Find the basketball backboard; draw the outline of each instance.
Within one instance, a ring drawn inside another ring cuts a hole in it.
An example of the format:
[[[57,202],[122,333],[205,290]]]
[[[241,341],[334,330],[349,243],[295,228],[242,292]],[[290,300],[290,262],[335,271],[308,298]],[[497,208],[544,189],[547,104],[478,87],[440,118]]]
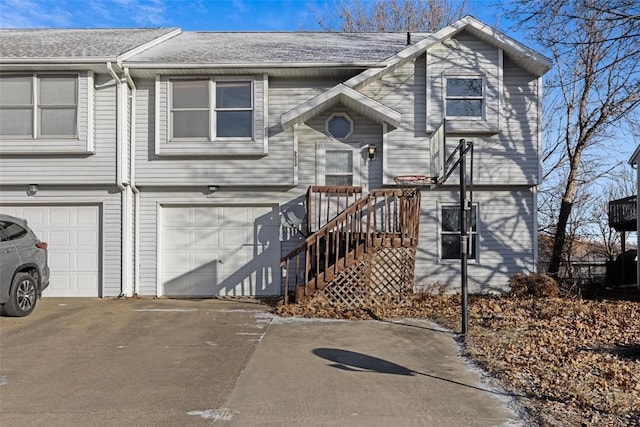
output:
[[[430,156],[431,160],[430,169],[430,177],[438,184],[440,184],[446,172],[445,170],[446,156],[447,156],[445,144],[446,144],[446,129],[445,120],[443,119],[440,125],[432,134],[430,140]]]

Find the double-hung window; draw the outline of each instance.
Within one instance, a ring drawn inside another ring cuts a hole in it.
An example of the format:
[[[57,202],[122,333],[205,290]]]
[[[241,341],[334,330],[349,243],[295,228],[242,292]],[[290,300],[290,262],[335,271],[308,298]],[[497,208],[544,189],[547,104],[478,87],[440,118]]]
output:
[[[324,185],[337,186],[350,186],[354,185],[354,152],[350,149],[343,150],[337,149],[327,149],[325,153]]]
[[[441,259],[460,259],[461,250],[460,247],[460,210],[459,206],[452,206],[446,205],[441,207],[440,249]],[[468,239],[468,259],[476,259],[477,247],[478,242],[477,213],[477,205],[473,205],[471,211],[467,212],[467,216],[469,227],[467,230]]]
[[[446,77],[445,104],[446,118],[477,118],[482,119],[484,116],[484,79],[480,77],[468,78],[470,77]]]
[[[253,127],[254,114],[252,81],[239,80],[216,80],[206,79],[198,80],[194,79],[190,80],[175,79],[171,81],[171,140],[185,139],[206,140],[213,140],[223,138],[249,139],[253,137]]]
[[[22,74],[20,75],[6,75],[0,76],[0,136],[4,139],[78,139],[78,74]]]

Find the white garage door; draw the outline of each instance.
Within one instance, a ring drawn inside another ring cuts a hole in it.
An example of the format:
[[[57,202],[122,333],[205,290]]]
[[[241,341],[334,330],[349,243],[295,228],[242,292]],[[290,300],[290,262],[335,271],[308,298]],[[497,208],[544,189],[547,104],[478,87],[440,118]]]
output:
[[[280,290],[280,271],[279,267],[280,249],[278,227],[278,208],[273,206],[209,206],[205,207],[163,207],[162,214],[161,259],[163,294],[170,296],[243,296],[278,295]]]
[[[2,206],[0,209],[3,213],[27,219],[29,227],[36,233],[41,240],[48,243],[49,265],[51,272],[49,287],[42,293],[44,297],[99,297],[100,258],[99,239],[100,229],[99,210],[98,206]]]

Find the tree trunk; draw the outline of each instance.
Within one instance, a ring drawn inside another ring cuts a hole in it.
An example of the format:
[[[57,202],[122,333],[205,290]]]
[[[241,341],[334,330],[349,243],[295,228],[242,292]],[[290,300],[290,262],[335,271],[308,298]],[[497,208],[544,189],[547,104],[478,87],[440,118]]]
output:
[[[548,273],[557,280],[559,277],[559,273],[562,256],[566,240],[566,231],[572,209],[577,186],[578,169],[580,161],[580,157],[582,152],[583,144],[578,143],[574,155],[570,157],[570,169],[560,207],[554,240],[552,252],[548,267]]]

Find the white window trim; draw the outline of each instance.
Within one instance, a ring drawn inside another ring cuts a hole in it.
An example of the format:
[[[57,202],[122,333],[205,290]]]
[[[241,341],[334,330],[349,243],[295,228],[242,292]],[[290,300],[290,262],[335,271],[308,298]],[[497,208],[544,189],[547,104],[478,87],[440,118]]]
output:
[[[442,75],[442,86],[443,90],[442,94],[443,98],[443,115],[447,121],[448,120],[482,121],[486,121],[486,106],[487,100],[486,96],[487,90],[487,80],[485,76],[480,74],[464,75]],[[482,79],[482,96],[461,96],[451,97],[447,96],[447,81],[450,79]],[[482,104],[482,111],[481,116],[451,116],[447,115],[447,99],[477,100],[481,100]]]
[[[235,141],[239,140],[250,141],[254,141],[256,136],[255,121],[255,87],[253,78],[216,77],[211,79],[210,88],[211,114],[212,118],[210,121],[212,127],[210,133],[213,141]],[[216,88],[215,83],[220,81],[235,82],[247,82],[250,84],[251,102],[250,108],[218,108],[216,100]],[[216,133],[217,129],[217,111],[252,111],[251,122],[251,131],[252,135],[249,137],[217,137]]]
[[[212,89],[212,83],[210,78],[198,78],[194,77],[184,78],[178,77],[180,78],[171,78],[168,82],[168,91],[167,95],[168,101],[167,109],[168,117],[167,125],[168,133],[167,141],[211,141],[212,139],[211,119],[212,103],[211,97]],[[174,111],[205,111],[205,108],[199,108],[177,109],[173,107],[173,81],[199,81],[208,82],[209,102],[206,110],[209,114],[209,135],[206,137],[183,137],[175,138],[173,135],[173,115]]]
[[[316,172],[317,170],[316,182],[320,185],[326,185],[325,177],[326,163],[326,151],[352,151],[353,157],[352,163],[353,167],[352,176],[353,176],[352,183],[353,186],[360,186],[362,181],[362,147],[360,147],[360,143],[356,146],[336,140],[333,142],[318,141],[316,144]]]
[[[167,139],[169,143],[174,142],[206,141],[209,142],[241,141],[252,142],[256,140],[255,119],[256,110],[255,107],[255,89],[254,78],[245,76],[229,77],[215,77],[203,78],[194,76],[169,77],[168,81],[167,94],[168,103],[167,108]],[[208,111],[209,113],[209,136],[206,138],[199,137],[179,138],[173,138],[173,121],[172,117],[173,107],[173,94],[172,81],[195,81],[197,80],[208,81],[209,101]],[[239,82],[246,82],[250,84],[251,96],[251,107],[244,109],[235,108],[233,109],[218,109],[216,106],[216,81]],[[251,125],[252,135],[249,137],[217,137],[216,133],[217,127],[217,111],[252,111]]]
[[[53,71],[49,72],[16,72],[2,73],[3,76],[20,75],[33,77],[33,102],[32,106],[33,116],[33,136],[14,136],[0,137],[0,153],[15,154],[95,154],[95,148],[93,127],[94,119],[94,83],[93,72],[79,72]],[[39,90],[38,77],[49,75],[74,76],[76,80],[76,136],[38,136],[39,122],[37,96]],[[82,79],[86,79],[86,102],[82,101],[84,83],[80,84]],[[82,115],[85,111],[87,116],[87,124],[83,128]]]
[[[329,116],[325,122],[325,131],[328,136],[337,140],[345,140],[352,136],[354,132],[354,122],[352,118],[348,114],[344,113],[334,113]],[[343,117],[348,121],[350,125],[350,129],[348,133],[343,137],[337,137],[333,135],[330,131],[329,127],[330,125],[330,121],[336,117]]]
[[[436,202],[437,214],[437,255],[438,263],[459,263],[461,258],[443,258],[442,249],[442,237],[444,233],[442,231],[442,223],[443,219],[442,214],[442,209],[446,207],[451,207],[460,208],[459,203],[451,202],[452,203]],[[480,264],[480,253],[481,225],[482,221],[480,220],[481,212],[480,203],[474,201],[472,205],[476,208],[476,230],[474,234],[476,235],[474,252],[475,250],[475,258],[468,258],[468,262],[474,264]],[[454,233],[445,233],[448,235],[452,235]],[[459,236],[461,233],[455,233]]]

